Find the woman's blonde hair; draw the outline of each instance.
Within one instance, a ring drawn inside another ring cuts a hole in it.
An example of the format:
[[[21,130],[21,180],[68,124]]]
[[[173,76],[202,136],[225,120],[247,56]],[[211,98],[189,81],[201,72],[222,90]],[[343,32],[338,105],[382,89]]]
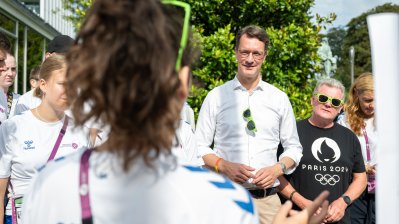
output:
[[[355,81],[351,87],[350,90],[348,99],[344,107],[345,112],[347,121],[352,131],[357,135],[362,135],[361,130],[364,126],[364,120],[366,117],[360,106],[359,98],[364,92],[369,91],[374,92],[373,81],[373,75],[368,72],[360,75]]]
[[[53,71],[64,69],[66,69],[66,61],[65,56],[56,54],[47,58],[42,64],[40,68],[39,75],[39,80],[42,79],[46,81],[48,81],[51,77],[53,73]],[[40,98],[42,98],[44,94],[40,87],[38,86],[35,90],[34,95]]]

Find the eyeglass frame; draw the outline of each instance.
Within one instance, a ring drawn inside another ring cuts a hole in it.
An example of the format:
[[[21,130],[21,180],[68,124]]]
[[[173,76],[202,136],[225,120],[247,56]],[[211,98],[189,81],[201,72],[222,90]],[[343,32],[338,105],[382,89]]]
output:
[[[324,94],[318,93],[313,95],[316,96],[317,101],[322,104],[327,104],[325,103],[330,102],[331,106],[335,108],[338,108],[344,104],[343,100],[341,99],[331,97]],[[320,96],[328,97],[326,98],[328,99],[324,102],[320,101]],[[334,105],[333,100],[337,100],[341,103],[337,106],[338,105]]]
[[[238,52],[238,56],[241,58],[246,59],[250,56],[251,53],[252,55],[252,57],[256,60],[262,60],[265,56],[265,52],[258,52],[254,51],[254,52],[246,50],[242,50],[238,49],[237,52]],[[255,55],[257,52],[259,55],[260,56]],[[247,51],[249,52],[246,52]]]
[[[189,29],[189,25],[191,13],[191,8],[190,4],[184,2],[173,0],[163,0],[161,1],[163,4],[167,4],[181,7],[184,9],[185,13],[183,27],[181,38],[180,45],[177,57],[176,62],[175,68],[178,73],[179,69],[180,71],[183,54],[183,53],[187,45],[188,39]]]
[[[250,108],[248,108],[244,110],[242,116],[243,114],[243,118],[247,121],[246,126],[246,128],[250,131],[257,132],[257,130],[255,122],[253,119],[252,114]],[[249,121],[250,122],[252,121],[254,128],[252,130],[248,128]],[[248,110],[249,114],[249,116],[245,116],[245,114]]]

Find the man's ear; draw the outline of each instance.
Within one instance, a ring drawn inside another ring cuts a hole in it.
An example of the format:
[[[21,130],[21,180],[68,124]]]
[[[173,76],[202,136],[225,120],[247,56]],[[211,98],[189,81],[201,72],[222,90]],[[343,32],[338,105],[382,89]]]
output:
[[[178,90],[178,94],[184,101],[188,97],[189,89],[188,82],[189,84],[189,73],[190,69],[189,66],[185,66],[181,68],[179,72],[180,86]]]

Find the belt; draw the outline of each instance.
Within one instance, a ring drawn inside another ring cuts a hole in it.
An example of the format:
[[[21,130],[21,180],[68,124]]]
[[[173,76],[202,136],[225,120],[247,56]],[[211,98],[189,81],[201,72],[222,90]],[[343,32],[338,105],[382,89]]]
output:
[[[279,191],[278,188],[279,187],[271,187],[273,188],[261,189],[250,189],[248,190],[252,196],[254,198],[258,198],[256,199],[262,198],[275,194]]]

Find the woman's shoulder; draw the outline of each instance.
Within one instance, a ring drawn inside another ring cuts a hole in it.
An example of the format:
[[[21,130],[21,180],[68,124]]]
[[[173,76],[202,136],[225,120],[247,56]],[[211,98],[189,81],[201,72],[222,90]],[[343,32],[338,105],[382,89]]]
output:
[[[30,110],[27,110],[20,114],[13,116],[10,118],[4,121],[1,125],[2,127],[6,126],[11,127],[9,126],[20,125],[25,125],[23,126],[31,125],[36,118],[35,118]]]

